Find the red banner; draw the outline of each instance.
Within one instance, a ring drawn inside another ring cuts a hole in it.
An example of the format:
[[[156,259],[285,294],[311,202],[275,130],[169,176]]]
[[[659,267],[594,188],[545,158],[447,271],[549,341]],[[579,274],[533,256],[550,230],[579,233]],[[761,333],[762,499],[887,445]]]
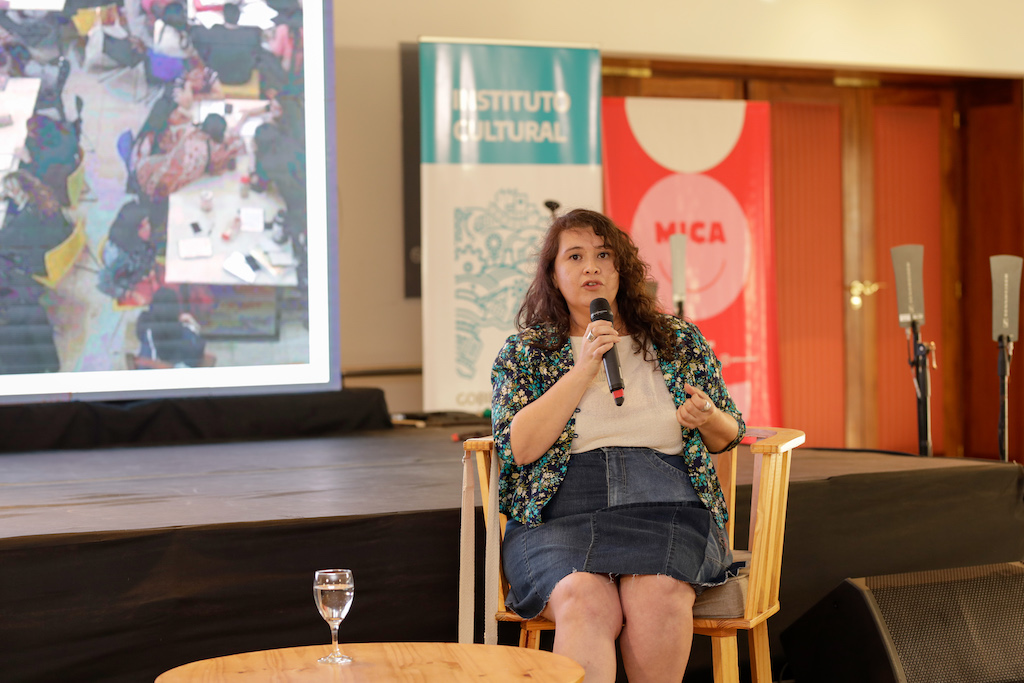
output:
[[[632,236],[657,283],[663,310],[674,313],[671,235],[685,235],[685,270],[685,294],[684,317],[697,324],[723,364],[723,376],[748,425],[775,426],[780,418],[775,303],[774,243],[771,204],[770,116],[768,104],[756,102],[654,98],[603,98],[603,160],[606,213]]]

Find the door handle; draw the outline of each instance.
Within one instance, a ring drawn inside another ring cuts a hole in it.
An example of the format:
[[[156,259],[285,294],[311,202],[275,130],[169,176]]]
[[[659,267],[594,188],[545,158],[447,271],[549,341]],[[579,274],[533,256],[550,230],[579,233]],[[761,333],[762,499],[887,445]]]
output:
[[[885,283],[881,282],[863,281],[855,280],[848,286],[850,306],[855,310],[860,310],[863,305],[863,299],[874,294],[881,288],[885,286]]]

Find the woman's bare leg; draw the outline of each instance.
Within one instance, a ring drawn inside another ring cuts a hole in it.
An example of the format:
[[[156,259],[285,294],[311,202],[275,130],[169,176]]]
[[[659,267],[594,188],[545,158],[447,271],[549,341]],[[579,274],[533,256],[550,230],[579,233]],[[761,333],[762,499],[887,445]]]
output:
[[[565,577],[556,585],[542,614],[556,623],[555,637],[553,651],[577,661],[584,668],[586,683],[613,683],[616,675],[616,662],[615,641],[622,627],[623,618],[617,585],[608,575],[576,572]]]
[[[689,656],[693,634],[693,606],[696,595],[690,584],[662,575],[621,576],[619,584],[620,598],[625,621],[621,634],[620,643],[624,667],[630,683],[679,683],[682,679]]]

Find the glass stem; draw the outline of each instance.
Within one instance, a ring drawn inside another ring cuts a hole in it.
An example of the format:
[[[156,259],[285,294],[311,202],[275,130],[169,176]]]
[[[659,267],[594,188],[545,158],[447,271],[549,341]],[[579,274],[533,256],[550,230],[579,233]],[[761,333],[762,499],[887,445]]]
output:
[[[332,643],[333,654],[336,656],[340,656],[340,652],[338,644],[338,630],[340,625],[340,621],[333,621],[330,625],[331,629]]]

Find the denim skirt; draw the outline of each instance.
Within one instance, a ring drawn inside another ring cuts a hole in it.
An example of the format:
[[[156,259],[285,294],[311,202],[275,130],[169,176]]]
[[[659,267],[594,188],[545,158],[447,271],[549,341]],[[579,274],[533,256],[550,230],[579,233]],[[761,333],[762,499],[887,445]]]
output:
[[[612,575],[666,575],[691,584],[699,594],[703,588],[724,583],[733,558],[724,533],[695,493],[682,456],[666,455],[652,449],[610,447],[571,455],[565,478],[542,512],[542,524],[531,528],[509,519],[502,548],[503,570],[510,584],[507,606],[526,619],[541,613],[558,581],[576,571]]]

